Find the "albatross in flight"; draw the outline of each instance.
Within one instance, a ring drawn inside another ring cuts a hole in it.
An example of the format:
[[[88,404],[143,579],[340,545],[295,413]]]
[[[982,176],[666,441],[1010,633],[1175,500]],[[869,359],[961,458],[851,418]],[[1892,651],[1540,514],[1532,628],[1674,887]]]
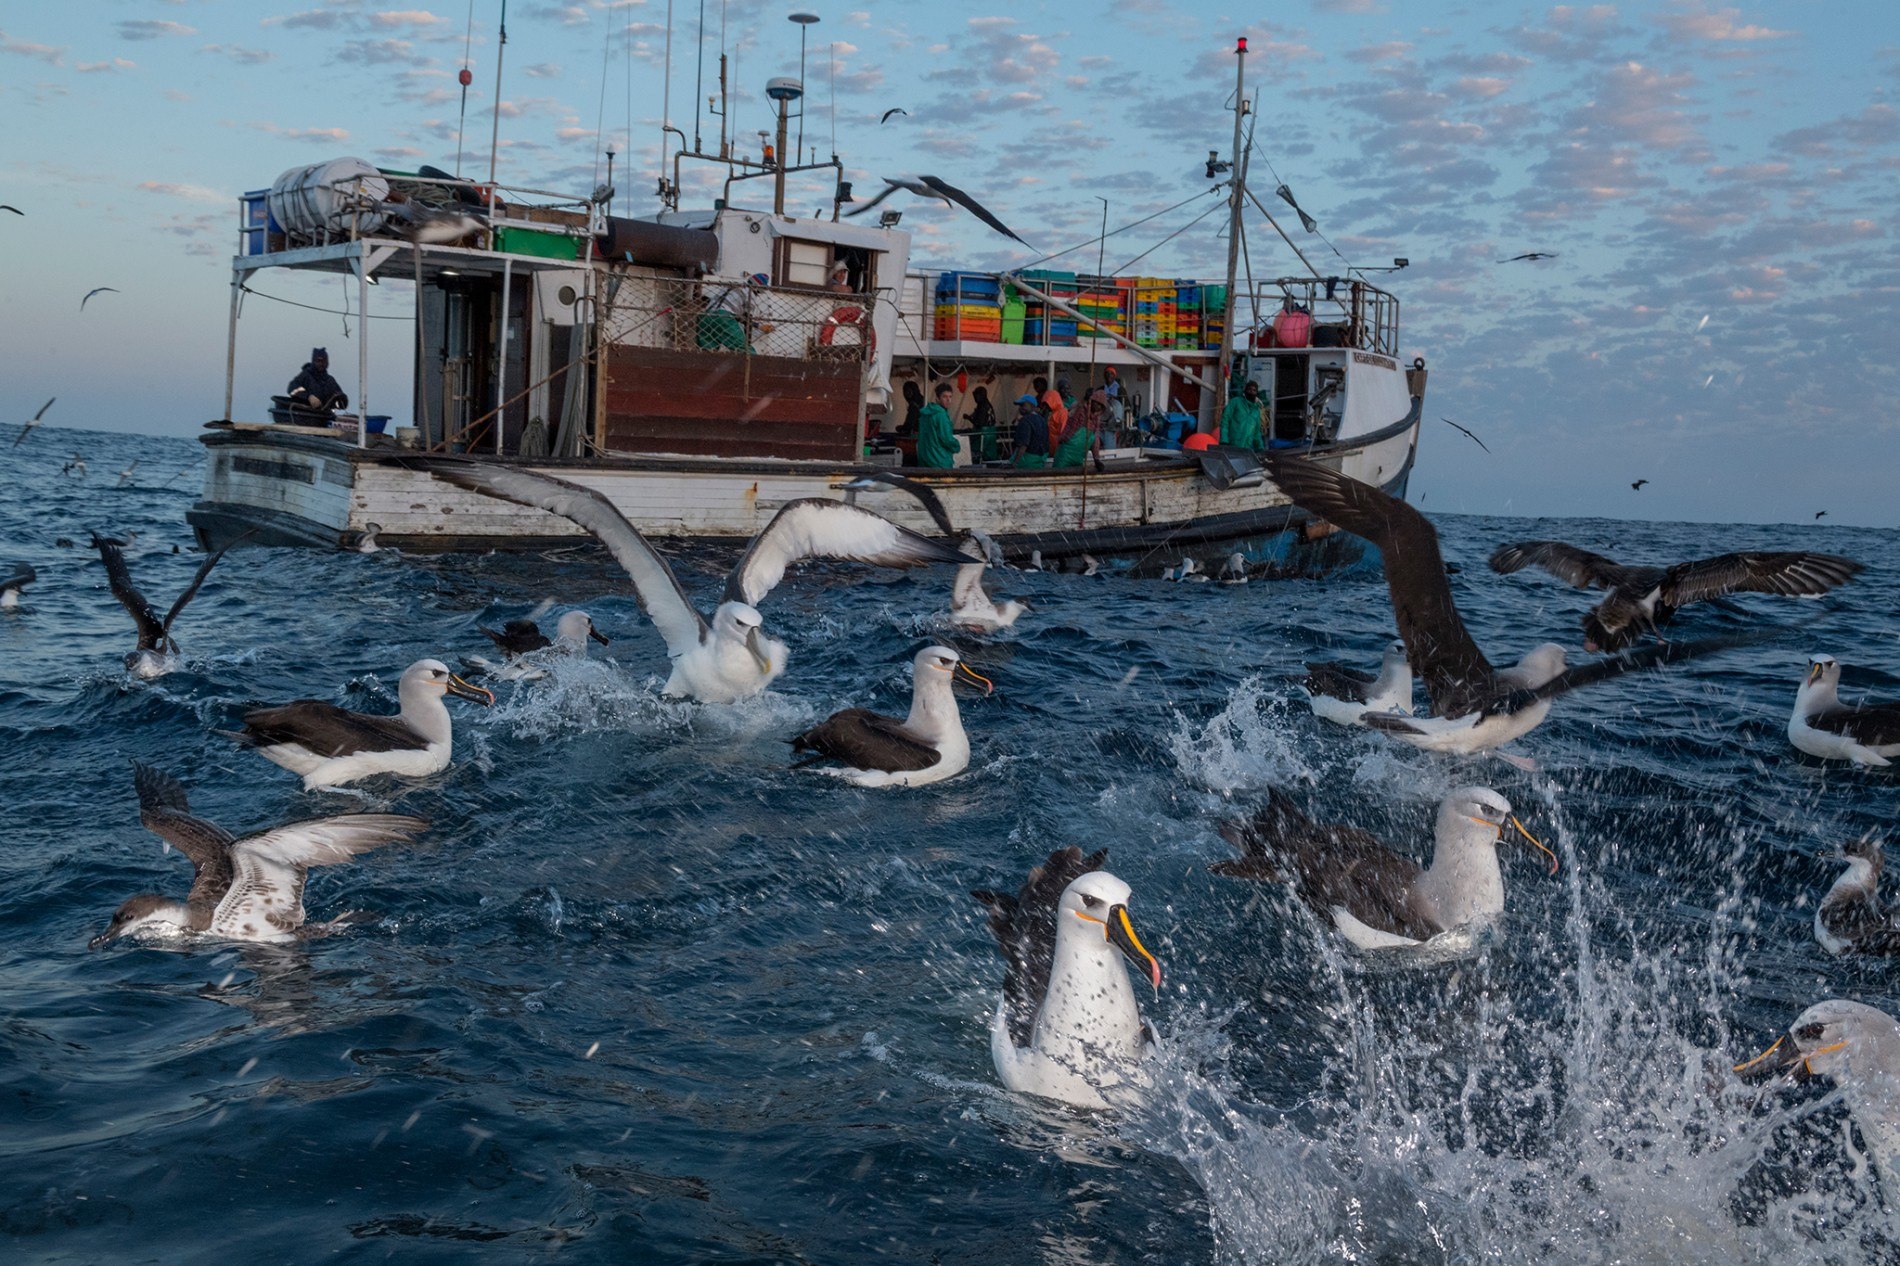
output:
[[[1213,873],[1259,881],[1292,881],[1302,902],[1358,949],[1416,948],[1448,930],[1493,924],[1504,910],[1505,895],[1497,849],[1508,825],[1548,858],[1553,875],[1559,867],[1555,854],[1528,832],[1513,814],[1511,804],[1492,789],[1474,786],[1456,789],[1443,799],[1436,816],[1434,855],[1426,868],[1392,850],[1372,834],[1351,826],[1318,824],[1303,814],[1286,793],[1272,788],[1269,803],[1248,821],[1223,825],[1221,835],[1244,852],[1242,857],[1212,864]]]
[[[134,770],[142,824],[193,863],[194,881],[184,902],[148,892],[128,899],[118,908],[106,930],[89,943],[95,949],[127,934],[145,932],[173,937],[192,934],[248,942],[286,942],[335,929],[332,923],[306,929],[303,895],[309,867],[343,863],[384,844],[410,840],[428,828],[427,820],[406,815],[353,814],[293,822],[240,838],[191,812],[184,788],[168,774],[135,761]]]
[[[956,568],[951,598],[950,621],[969,632],[988,633],[1011,627],[1028,606],[1012,598],[997,604],[982,583],[987,567],[1002,565],[1002,551],[986,533],[973,529],[958,531],[933,488],[889,471],[873,471],[844,486],[848,492],[865,491],[884,483],[911,494],[927,512],[944,536],[958,547],[974,544],[985,561],[967,561]]]
[[[137,648],[123,656],[126,668],[141,678],[153,679],[169,673],[175,665],[178,647],[170,631],[176,619],[197,593],[209,573],[230,546],[225,547],[207,555],[190,582],[161,621],[149,602],[131,581],[120,542],[94,534],[92,540],[106,568],[111,592],[131,616],[138,630]]]
[[[990,694],[992,682],[967,667],[953,649],[930,645],[915,656],[912,706],[904,721],[859,708],[843,710],[791,740],[794,750],[838,762],[841,767],[826,770],[862,787],[919,786],[946,780],[965,770],[971,752],[952,687],[959,673]]]
[[[991,1025],[991,1052],[999,1077],[1008,1089],[1086,1108],[1108,1108],[1103,1091],[1131,1083],[1135,1063],[1153,1042],[1122,961],[1125,956],[1160,990],[1161,966],[1138,938],[1128,914],[1129,885],[1101,869],[1107,850],[1086,856],[1073,846],[1052,852],[1015,894],[981,889],[971,894],[989,909],[988,924],[1007,960],[1004,989]]]
[[[448,693],[490,707],[495,695],[458,677],[437,659],[422,659],[405,670],[398,685],[399,712],[392,716],[353,712],[323,700],[305,699],[245,713],[242,732],[219,731],[303,778],[304,790],[334,787],[386,772],[417,779],[438,773],[449,765],[452,748],[452,721],[444,700]]]
[[[409,456],[401,462],[457,486],[562,516],[593,533],[628,573],[641,606],[664,639],[673,668],[663,693],[710,703],[732,703],[757,695],[772,683],[786,666],[787,647],[762,633],[762,618],[755,605],[779,583],[790,564],[813,557],[848,559],[895,567],[975,561],[952,547],[905,529],[871,512],[840,501],[809,497],[787,502],[752,542],[728,576],[723,599],[708,621],[688,598],[667,562],[609,500],[594,490],[522,469],[441,456]]]
[[[1504,545],[1489,556],[1491,569],[1505,575],[1529,566],[1538,566],[1574,587],[1608,590],[1608,596],[1583,618],[1586,651],[1619,650],[1634,643],[1645,629],[1657,635],[1683,606],[1743,592],[1817,598],[1858,575],[1863,565],[1841,556],[1812,552],[1736,552],[1664,567],[1624,565],[1561,541],[1537,540]]]
[[[1026,245],[1020,237],[991,212],[966,192],[934,176],[885,177],[886,187],[869,201],[845,213],[846,218],[864,214],[899,190],[952,205],[961,206],[997,232]]]
[[[1825,759],[1842,759],[1869,766],[1888,766],[1894,756],[1900,756],[1900,702],[1846,705],[1837,698],[1841,667],[1833,655],[1817,654],[1811,657],[1808,675],[1798,690],[1788,727],[1789,740],[1799,751]]]
[[[1660,644],[1567,669],[1563,647],[1549,642],[1534,648],[1512,668],[1495,669],[1475,643],[1458,613],[1433,526],[1416,508],[1373,487],[1324,466],[1278,453],[1266,458],[1273,481],[1302,509],[1378,545],[1396,622],[1413,668],[1423,680],[1436,714],[1428,719],[1381,713],[1365,713],[1362,723],[1428,750],[1465,753],[1493,750],[1536,728],[1545,719],[1556,695],[1628,672],[1752,643],[1758,635]]]

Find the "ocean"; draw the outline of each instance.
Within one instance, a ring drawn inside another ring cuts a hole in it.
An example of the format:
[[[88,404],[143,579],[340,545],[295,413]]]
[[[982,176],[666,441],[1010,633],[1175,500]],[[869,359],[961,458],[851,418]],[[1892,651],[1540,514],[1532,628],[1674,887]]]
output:
[[[1499,542],[1551,535],[1631,561],[1666,561],[1741,548],[1816,548],[1859,558],[1868,571],[1824,601],[1738,600],[1786,638],[1572,694],[1517,748],[1539,767],[1435,756],[1313,719],[1290,683],[1308,657],[1375,663],[1392,627],[1383,584],[1368,576],[1223,587],[1003,570],[989,587],[1034,605],[1016,629],[987,640],[944,631],[949,574],[803,569],[761,604],[792,663],[771,694],[734,708],[662,700],[664,648],[602,552],[434,557],[234,549],[176,625],[185,667],[149,684],[124,673],[132,624],[110,596],[87,532],[132,533],[131,573],[162,611],[198,565],[184,517],[203,477],[195,442],[45,428],[5,454],[4,557],[39,569],[22,609],[0,613],[0,797],[12,821],[0,862],[0,1238],[11,1262],[253,1260],[721,1263],[1819,1263],[1900,1259],[1900,1192],[1856,1153],[1838,1092],[1739,1089],[1726,1074],[1815,1001],[1834,996],[1900,1010],[1891,964],[1829,958],[1810,931],[1842,842],[1892,822],[1898,776],[1799,756],[1783,729],[1810,651],[1841,658],[1848,697],[1900,695],[1900,534],[1887,530],[1437,516],[1462,611],[1498,660],[1553,638],[1576,648],[1587,597],[1535,572],[1498,578],[1482,562]],[[1163,1044],[1146,1101],[1116,1115],[1081,1115],[1001,1091],[987,1049],[1003,968],[970,889],[1014,886],[1054,847],[1104,848],[1166,983],[1140,995]],[[1509,907],[1497,935],[1456,961],[1400,965],[1350,954],[1285,892],[1208,874],[1230,852],[1216,828],[1283,786],[1320,816],[1365,827],[1422,858],[1437,797],[1468,782],[1496,787],[1564,862],[1552,878],[1528,849],[1502,849]],[[134,892],[184,893],[190,869],[139,825],[130,759],[177,776],[197,812],[239,833],[306,816],[387,808],[429,817],[426,836],[311,875],[311,918],[362,912],[345,933],[294,947],[86,943]],[[320,794],[222,736],[249,706],[311,696],[393,712],[395,680],[412,660],[483,654],[479,631],[549,603],[586,609],[613,644],[537,683],[503,683],[489,711],[455,701],[455,763],[439,777]],[[961,705],[975,754],[964,776],[918,790],[863,790],[793,769],[786,738],[845,705],[904,711],[912,654],[933,640],[955,646],[997,689]],[[682,583],[711,603],[731,554],[679,551]],[[1741,617],[1691,609],[1679,634],[1733,631]],[[90,465],[83,481],[59,471],[76,448]]]

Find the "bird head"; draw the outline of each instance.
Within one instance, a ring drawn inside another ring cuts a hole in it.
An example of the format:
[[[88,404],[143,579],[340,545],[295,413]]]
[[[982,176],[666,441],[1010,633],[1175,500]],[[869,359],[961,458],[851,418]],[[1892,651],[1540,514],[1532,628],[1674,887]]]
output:
[[[1834,656],[1823,653],[1819,653],[1810,657],[1808,673],[1804,684],[1806,688],[1813,688],[1818,685],[1837,690],[1840,676],[1840,665]]]
[[[134,896],[126,900],[114,914],[106,930],[89,941],[89,949],[97,949],[113,940],[147,927],[175,932],[185,930],[180,904],[159,894],[146,893]]]
[[[563,614],[557,623],[557,640],[579,647],[589,638],[608,646],[611,642],[605,635],[599,632],[586,612],[575,610]]]
[[[746,603],[733,601],[720,604],[714,616],[714,634],[743,643],[763,673],[771,673],[773,669],[771,653],[762,634],[762,616],[756,608]]]
[[[1518,666],[1531,687],[1540,686],[1554,679],[1567,669],[1567,657],[1563,647],[1555,643],[1546,643],[1535,647],[1521,658]]]
[[[1734,1067],[1734,1071],[1752,1081],[1783,1073],[1795,1076],[1822,1076],[1841,1082],[1859,1079],[1891,1079],[1900,1056],[1900,1023],[1883,1011],[1861,1003],[1832,999],[1815,1004],[1798,1016],[1788,1031],[1761,1054]]]
[[[1437,832],[1440,839],[1460,838],[1493,846],[1502,841],[1507,827],[1514,829],[1527,843],[1545,856],[1552,874],[1558,873],[1559,863],[1555,853],[1529,832],[1513,813],[1511,804],[1496,791],[1485,787],[1469,786],[1453,790],[1442,802],[1439,810]]]
[[[1162,974],[1160,964],[1139,940],[1127,911],[1131,890],[1125,882],[1105,871],[1093,871],[1079,877],[1064,890],[1058,908],[1058,936],[1074,936],[1078,927],[1084,936],[1091,936],[1098,931],[1106,943],[1113,945],[1146,975],[1156,990],[1160,988]]]
[[[405,699],[418,695],[439,697],[452,694],[483,706],[490,706],[496,701],[493,693],[481,687],[472,685],[455,674],[443,662],[433,659],[424,659],[413,664],[404,672],[399,685],[399,696]]]
[[[1405,643],[1399,639],[1394,639],[1388,643],[1383,655],[1383,665],[1387,668],[1397,668],[1407,662],[1407,649]]]
[[[919,681],[927,680],[929,674],[943,673],[952,683],[960,680],[981,687],[985,695],[993,692],[993,683],[987,678],[975,672],[962,662],[957,652],[947,647],[934,645],[920,651],[914,659],[914,671]]]

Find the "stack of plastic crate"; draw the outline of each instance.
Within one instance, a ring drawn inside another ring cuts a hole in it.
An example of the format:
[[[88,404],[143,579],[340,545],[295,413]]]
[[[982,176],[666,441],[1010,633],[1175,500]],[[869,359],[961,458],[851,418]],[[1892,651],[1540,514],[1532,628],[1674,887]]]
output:
[[[1124,307],[1125,291],[1117,287],[1115,278],[1084,276],[1078,278],[1080,292],[1075,302],[1078,311],[1093,321],[1095,325],[1081,325],[1078,331],[1079,337],[1084,340],[1109,338],[1109,331],[1127,338],[1127,326]]]
[[[1132,291],[1131,336],[1139,346],[1154,348],[1171,345],[1175,306],[1173,282],[1166,278],[1138,277]]]
[[[1176,281],[1176,311],[1172,346],[1177,349],[1198,349],[1202,346],[1201,339],[1202,311],[1202,287],[1191,278]]]
[[[1002,340],[1003,310],[999,283],[995,276],[976,272],[955,271],[939,274],[935,294],[934,322],[936,339],[996,343]]]
[[[1201,287],[1202,307],[1202,347],[1216,348],[1223,345],[1225,337],[1225,328],[1224,324],[1227,289],[1224,285],[1208,285]]]

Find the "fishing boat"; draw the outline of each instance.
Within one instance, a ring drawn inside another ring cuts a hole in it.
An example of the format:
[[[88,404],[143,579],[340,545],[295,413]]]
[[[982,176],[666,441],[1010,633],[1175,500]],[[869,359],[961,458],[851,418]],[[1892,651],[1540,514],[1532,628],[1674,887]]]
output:
[[[990,274],[913,268],[900,210],[860,223],[841,160],[797,162],[786,143],[801,82],[783,77],[766,85],[777,114],[777,143],[746,156],[725,136],[711,153],[680,137],[653,216],[614,216],[608,185],[585,196],[342,160],[296,168],[240,200],[239,252],[234,256],[223,413],[200,436],[210,456],[203,494],[187,514],[201,542],[344,547],[362,534],[413,552],[545,547],[584,535],[566,519],[452,488],[403,465],[418,449],[525,466],[598,490],[643,532],[658,538],[734,541],[752,537],[785,502],[808,496],[859,499],[909,527],[933,530],[917,502],[863,476],[893,469],[934,489],[956,526],[987,532],[1009,556],[1095,560],[1138,572],[1238,553],[1298,572],[1350,562],[1359,545],[1307,521],[1266,477],[1255,452],[1194,441],[1248,381],[1260,386],[1271,446],[1295,448],[1402,496],[1416,452],[1426,367],[1399,359],[1399,300],[1358,273],[1238,282],[1231,252],[1225,284],[1031,270]],[[408,400],[388,401],[360,336],[351,413],[312,415],[283,400],[253,411],[233,399],[243,299],[267,269],[336,274],[353,284],[358,318],[398,315],[413,322]],[[902,430],[904,384],[952,383],[962,407],[980,386],[1002,408],[1038,376],[1090,385],[1115,368],[1125,411],[1097,461],[1071,469],[1019,467],[1007,460],[1007,434],[969,433],[954,469],[917,469]],[[680,208],[681,162],[717,164],[722,194],[706,210]],[[787,211],[787,178],[817,172],[830,184],[829,205],[808,216]],[[1238,69],[1233,176],[1222,188],[1236,230],[1246,201],[1240,118],[1248,106]],[[373,306],[377,282],[411,282],[414,310],[396,314]]]

